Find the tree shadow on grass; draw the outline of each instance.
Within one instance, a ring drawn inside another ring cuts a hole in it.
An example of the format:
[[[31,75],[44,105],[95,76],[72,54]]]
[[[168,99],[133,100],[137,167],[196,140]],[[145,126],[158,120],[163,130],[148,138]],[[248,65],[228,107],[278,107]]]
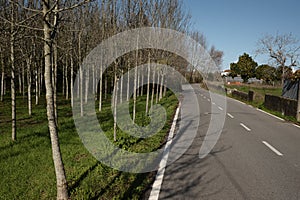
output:
[[[90,172],[94,170],[94,169],[101,163],[97,162],[95,164],[89,167],[86,171],[82,173],[78,179],[71,185],[69,185],[68,190],[69,195],[73,194],[72,193],[73,191],[74,193],[75,189],[79,187],[81,182],[88,176]]]
[[[96,200],[100,198],[111,186],[112,185],[117,181],[115,180],[118,180],[121,175],[121,172],[118,172],[116,176],[114,176],[114,178],[108,183],[107,183],[105,187],[98,192],[92,197],[91,196],[90,200]]]

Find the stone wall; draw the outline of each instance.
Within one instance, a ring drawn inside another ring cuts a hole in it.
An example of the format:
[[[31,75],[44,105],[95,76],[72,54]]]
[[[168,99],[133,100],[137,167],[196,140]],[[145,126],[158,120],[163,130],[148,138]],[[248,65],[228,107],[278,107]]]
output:
[[[297,100],[294,100],[281,97],[277,96],[269,95],[265,95],[265,99],[264,106],[268,109],[280,112],[284,115],[287,116],[291,116],[296,117],[297,112]]]
[[[254,97],[254,92],[252,91],[250,91],[247,93],[235,90],[233,90],[229,93],[231,93],[233,97],[246,101],[253,101]]]

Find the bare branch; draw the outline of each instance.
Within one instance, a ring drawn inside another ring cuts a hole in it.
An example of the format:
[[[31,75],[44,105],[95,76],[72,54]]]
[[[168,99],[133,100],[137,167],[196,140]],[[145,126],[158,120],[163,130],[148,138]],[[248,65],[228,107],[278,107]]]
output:
[[[83,0],[83,1],[73,5],[69,7],[59,9],[54,12],[61,12],[74,9],[88,3],[95,1],[96,0]]]
[[[43,29],[41,28],[30,27],[30,26],[18,24],[17,26],[28,29],[38,31],[43,31]]]
[[[9,0],[9,2],[14,4],[20,7],[25,10],[33,12],[37,12],[42,13],[42,11],[41,10],[29,8],[20,4],[19,1]]]

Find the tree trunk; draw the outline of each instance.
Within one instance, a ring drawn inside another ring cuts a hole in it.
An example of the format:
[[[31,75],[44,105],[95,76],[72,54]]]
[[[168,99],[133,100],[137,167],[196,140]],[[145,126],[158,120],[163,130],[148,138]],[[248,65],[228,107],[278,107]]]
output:
[[[162,98],[163,94],[163,89],[164,79],[164,75],[162,72],[161,77],[161,82],[159,96],[159,102]]]
[[[137,92],[138,87],[137,89],[138,70],[138,54],[139,38],[139,33],[137,36],[137,42],[136,51],[135,60],[136,58],[135,63],[136,61],[135,66],[134,82],[133,101],[133,123],[135,123],[136,108]]]
[[[54,110],[56,124],[57,122],[57,116],[58,118],[57,113],[57,76],[58,60],[58,53],[57,46],[56,42],[53,42],[53,56],[54,60],[53,58],[54,63],[52,64],[54,64],[52,70],[53,74],[52,79],[53,88],[54,104]]]
[[[126,98],[128,102],[130,97],[129,96],[130,82],[130,65],[128,65],[128,70],[127,74],[128,72],[127,83],[127,98]]]
[[[161,77],[159,70],[157,74],[158,78],[157,76],[158,81],[157,79],[156,93],[156,105],[158,102],[159,95],[160,81],[160,75]]]
[[[143,96],[144,94],[144,72],[142,67],[140,71],[142,72],[140,73],[141,79],[141,90],[140,95]]]
[[[4,68],[5,70],[4,63],[4,57],[2,57],[4,55],[1,55],[1,62],[2,67],[1,80],[1,100],[0,98],[1,102],[3,101],[4,91],[4,83],[5,85],[4,80],[5,80],[4,77],[5,77],[5,73]]]
[[[298,95],[297,110],[297,121],[299,121],[300,123],[300,78],[298,81]]]
[[[283,82],[281,83],[282,87],[284,86],[285,76],[285,64],[283,64],[282,67],[282,80],[281,81]]]
[[[36,66],[35,77],[35,105],[38,105],[39,101],[39,91],[38,76],[38,69]]]
[[[99,71],[98,69],[98,67],[96,67],[95,72],[95,101],[99,100],[98,99],[99,92],[98,94],[99,88],[99,83],[96,81],[98,81],[98,77],[100,77],[100,75],[99,73],[98,75],[98,70],[99,72],[100,73],[100,69]]]
[[[147,90],[146,105],[145,116],[149,115],[148,114],[149,104],[150,88],[150,50],[148,53],[148,61],[147,76]]]
[[[31,84],[32,78],[31,80],[31,75],[30,62],[28,57],[27,64],[27,83],[28,87],[27,85],[28,95],[28,113],[30,117],[32,113],[32,108],[31,104],[32,106],[31,99]]]
[[[77,92],[78,90],[77,94],[77,98],[80,98],[80,83],[81,85],[80,79],[80,75],[81,71],[80,70],[80,65],[77,71],[77,76],[79,76],[79,84],[77,84]]]
[[[122,103],[123,99],[123,70],[121,70],[121,78],[120,82],[121,80],[120,85],[120,103]]]
[[[23,62],[22,67],[22,84],[23,82],[22,89],[22,94],[24,100],[25,97],[25,67]]]
[[[15,6],[12,2],[11,5],[11,17],[10,36],[10,50],[11,68],[11,105],[12,115],[11,113],[12,119],[12,139],[14,142],[17,138],[16,133],[16,103],[15,84],[15,54],[14,50],[15,44],[15,33],[16,35],[15,28]]]
[[[65,92],[66,100],[70,99],[69,98],[69,88],[68,73],[68,64],[66,61],[65,71],[64,76],[65,74]]]
[[[62,87],[63,96],[65,96],[65,68],[66,66],[65,65],[67,65],[67,59],[66,58],[66,63],[64,66],[63,64],[63,71],[62,69],[63,73],[63,77],[62,75],[63,82]]]
[[[80,96],[80,105],[81,117],[83,117],[83,70],[81,66],[80,67],[79,71],[80,75],[80,82],[79,80],[80,84],[80,88],[79,92]]]
[[[21,74],[21,70],[19,67],[18,73],[19,71],[18,76],[19,86],[18,84],[19,87],[19,94],[22,94],[22,81]]]
[[[88,73],[90,73],[90,69],[89,68],[86,68],[85,72],[86,70],[85,77],[86,77],[85,80],[85,94],[84,92],[85,96],[85,103],[86,105],[88,101],[88,97],[89,83],[90,80],[89,79],[90,74]]]
[[[71,101],[71,107],[73,107],[73,103],[74,95],[73,90],[74,84],[73,86],[74,76],[73,78],[74,74],[74,67],[73,58],[71,54],[70,59],[71,64],[70,62],[71,71],[70,74],[71,72],[70,76],[71,74],[70,80],[71,78],[70,83]]]
[[[57,185],[57,199],[68,200],[68,195],[67,184],[64,167],[62,160],[59,143],[58,136],[58,131],[55,117],[54,98],[54,93],[52,85],[51,74],[51,44],[53,40],[51,37],[51,30],[48,24],[50,23],[49,14],[50,7],[49,4],[49,0],[44,0],[43,6],[44,32],[44,52],[45,74],[46,98],[47,106],[47,110],[48,124],[50,135],[53,159],[55,170]]]
[[[40,69],[40,73],[39,88],[40,88],[39,93],[39,97],[41,97],[41,92],[43,88],[43,82],[44,84],[43,75],[43,63],[41,63]]]
[[[114,141],[117,141],[117,109],[118,93],[118,81],[116,76],[115,74],[114,89],[113,101],[114,107],[113,106],[114,110],[114,114],[113,112],[114,118]]]
[[[80,75],[79,87],[80,103],[81,118],[82,116],[83,118],[83,76],[84,70],[82,69],[81,62],[81,36],[82,32],[80,29],[78,37],[78,52],[79,68],[79,77]]]
[[[112,77],[111,81],[110,94],[113,94],[114,84],[114,79]]]
[[[103,85],[102,87],[103,83],[103,73],[102,75],[103,71],[102,68],[102,64],[101,62],[100,71],[100,79],[99,94],[99,111],[103,110],[102,109],[102,89]]]
[[[164,86],[163,93],[163,97],[167,96],[166,95],[167,89],[166,84],[167,86],[167,81],[165,77],[164,82]]]
[[[14,52],[15,39],[14,34],[15,36],[14,29],[14,25],[12,22],[11,29],[10,47],[11,65],[11,100],[12,118],[12,139],[14,142],[17,138],[16,137],[16,102],[15,85],[15,69]]]
[[[6,93],[6,89],[7,91],[6,84],[6,80],[4,78],[4,93],[3,93],[5,97]]]
[[[151,100],[151,104],[150,108],[154,107],[153,106],[154,97],[155,89],[155,83],[153,83],[152,86],[152,93]],[[155,82],[155,75],[156,71],[154,67],[153,74],[153,82]]]
[[[108,85],[107,80],[108,82],[107,78],[107,74],[105,77],[105,99],[107,99],[107,95],[108,87],[107,89]]]
[[[95,81],[95,75],[96,73],[95,66],[93,63],[92,70],[92,89],[93,93],[91,94],[95,95],[95,90],[96,92],[95,88],[95,84],[96,86]]]
[[[140,71],[138,68],[137,73],[137,89],[136,87],[137,91],[137,97],[141,96],[140,95],[140,87],[138,87],[140,84]],[[136,65],[136,67],[137,67],[137,66]]]
[[[137,71],[137,67],[135,67],[134,82],[133,101],[133,123],[135,122],[136,108],[137,92],[137,76],[138,72]]]

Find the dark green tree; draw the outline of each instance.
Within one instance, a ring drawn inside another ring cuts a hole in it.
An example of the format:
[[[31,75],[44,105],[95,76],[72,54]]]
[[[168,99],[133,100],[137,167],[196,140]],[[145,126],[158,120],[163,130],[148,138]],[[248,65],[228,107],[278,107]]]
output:
[[[257,79],[261,79],[265,81],[267,83],[269,83],[276,80],[276,68],[273,67],[265,64],[258,66],[256,70],[256,77]]]
[[[237,77],[240,73],[240,69],[238,67],[237,63],[231,63],[230,66],[230,75],[232,78]]]
[[[237,61],[237,66],[239,69],[241,77],[242,78],[244,83],[246,83],[247,82],[249,78],[251,78],[255,77],[255,71],[257,66],[258,66],[257,64],[248,54],[244,53],[244,54],[240,56],[238,62]]]

